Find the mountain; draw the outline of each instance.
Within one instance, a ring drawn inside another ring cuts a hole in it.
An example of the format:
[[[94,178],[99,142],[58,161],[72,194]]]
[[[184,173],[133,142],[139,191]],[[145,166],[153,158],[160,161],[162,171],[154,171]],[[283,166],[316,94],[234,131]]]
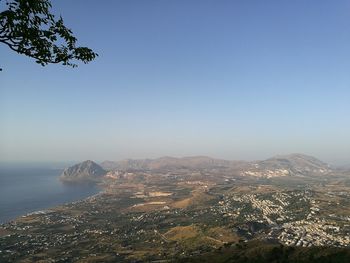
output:
[[[271,162],[269,163],[274,163],[278,164],[278,163],[283,166],[291,166],[295,168],[306,169],[310,170],[317,169],[327,169],[331,167],[326,163],[319,160],[314,157],[302,154],[290,154],[288,155],[279,155],[271,158],[264,161],[266,163]]]
[[[290,154],[288,155],[279,155],[265,160],[248,162],[244,161],[233,161],[216,159],[205,156],[198,156],[178,158],[172,157],[163,157],[155,159],[140,159],[138,160],[128,159],[120,161],[105,161],[99,165],[94,162],[89,160],[65,169],[60,178],[64,181],[98,181],[109,171],[128,171],[132,170],[137,171],[175,171],[180,169],[215,170],[222,171],[222,174],[230,174],[235,175],[268,178],[287,176],[313,176],[328,175],[334,172],[329,165],[311,156],[300,154]]]
[[[186,157],[180,158],[168,157],[164,157],[156,159],[149,163],[149,167],[151,170],[154,169],[160,169],[169,168],[167,169],[176,168],[183,168],[202,169],[220,167],[229,167],[231,163],[231,161],[216,159],[205,156],[196,156],[192,157]]]
[[[101,166],[90,160],[88,160],[81,163],[77,164],[65,169],[60,177],[62,181],[72,182],[81,181],[96,181],[100,179],[106,174],[106,172]]]
[[[105,170],[126,170],[130,169],[141,170],[147,170],[170,169],[179,169],[183,168],[192,169],[206,169],[231,167],[240,161],[231,161],[211,158],[206,156],[194,156],[192,157],[185,157],[181,158],[169,157],[163,157],[155,159],[141,159],[137,160],[129,159],[114,162],[112,161],[106,161],[100,164]]]
[[[265,166],[281,169],[287,169],[292,173],[296,175],[306,175],[321,174],[325,174],[331,171],[330,165],[317,159],[314,157],[302,154],[291,154],[289,155],[279,155],[261,162],[260,161],[260,166],[267,167]]]
[[[240,173],[243,175],[254,176],[268,178],[274,177],[289,176],[310,176],[327,175],[331,173],[332,171],[331,167],[327,164],[319,160],[314,157],[302,154],[290,154],[288,155],[278,155],[274,157],[261,161],[251,162],[249,166]]]
[[[137,160],[129,159],[115,162],[111,161],[105,161],[100,165],[106,170],[162,170],[191,169],[224,169],[227,171],[234,171],[234,174],[239,174],[243,176],[251,176],[267,178],[285,176],[314,176],[331,174],[332,170],[330,166],[314,157],[302,154],[291,154],[287,155],[279,155],[265,160],[248,162],[244,161],[233,161],[217,159],[204,156],[185,157],[181,158],[169,157],[163,157],[155,159],[143,159]]]

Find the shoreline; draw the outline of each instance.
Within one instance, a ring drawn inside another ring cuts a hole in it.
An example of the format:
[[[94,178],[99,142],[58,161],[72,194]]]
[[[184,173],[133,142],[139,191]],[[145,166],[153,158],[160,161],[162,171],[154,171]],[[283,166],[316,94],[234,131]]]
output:
[[[41,214],[46,214],[48,211],[52,210],[52,211],[56,209],[57,208],[67,205],[72,204],[93,198],[94,198],[104,193],[105,193],[105,189],[100,185],[102,184],[98,184],[94,185],[89,185],[92,186],[97,189],[97,193],[71,201],[64,202],[51,206],[46,207],[48,208],[36,209],[30,212],[27,212],[23,214],[16,216],[10,219],[4,221],[0,221],[0,227],[2,227],[2,226],[18,220],[21,218],[24,218],[32,215]],[[85,184],[77,184],[76,185],[82,186]],[[67,184],[70,185],[71,187],[71,184]],[[59,178],[56,179],[59,180]]]

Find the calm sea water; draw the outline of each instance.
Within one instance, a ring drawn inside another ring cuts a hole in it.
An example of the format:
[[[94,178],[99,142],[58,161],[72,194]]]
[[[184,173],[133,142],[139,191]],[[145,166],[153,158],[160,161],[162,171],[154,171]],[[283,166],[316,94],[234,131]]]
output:
[[[97,193],[99,190],[97,187],[89,185],[66,185],[61,183],[58,178],[63,169],[43,167],[28,167],[9,166],[5,167],[0,167],[0,224],[14,219],[19,216],[24,215],[30,212],[41,210],[56,206],[62,204],[82,199]]]

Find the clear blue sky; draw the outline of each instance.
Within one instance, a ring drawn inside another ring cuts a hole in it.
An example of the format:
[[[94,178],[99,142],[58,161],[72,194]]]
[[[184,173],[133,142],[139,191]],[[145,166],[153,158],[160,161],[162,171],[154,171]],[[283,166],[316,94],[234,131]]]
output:
[[[262,159],[277,154],[296,152],[310,154],[332,163],[350,163],[350,1],[301,0],[289,1],[262,1],[258,0],[224,1],[186,0],[174,1],[152,0],[97,1],[75,0],[53,1],[54,11],[60,13],[79,40],[79,44],[91,47],[100,55],[96,61],[74,69],[56,65],[41,67],[32,60],[14,53],[0,44],[1,65],[5,69],[0,74],[0,161],[55,161],[91,159],[95,160],[154,157],[165,155],[183,156],[188,155],[205,155],[229,159]]]

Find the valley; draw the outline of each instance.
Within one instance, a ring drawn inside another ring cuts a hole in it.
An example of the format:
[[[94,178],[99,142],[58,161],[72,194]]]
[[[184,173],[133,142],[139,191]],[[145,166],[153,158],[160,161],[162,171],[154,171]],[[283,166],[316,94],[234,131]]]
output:
[[[294,248],[301,253],[309,253],[307,249],[327,248],[330,254],[337,252],[349,253],[350,241],[350,175],[345,171],[340,172],[320,162],[310,162],[309,157],[303,161],[298,157],[292,156],[290,161],[271,161],[260,163],[261,174],[276,169],[289,171],[282,176],[259,176],[243,173],[248,169],[258,171],[259,167],[254,164],[247,163],[235,165],[223,161],[218,162],[198,161],[185,164],[178,161],[152,167],[137,167],[134,162],[132,167],[114,167],[101,176],[98,183],[103,186],[103,191],[96,195],[80,201],[23,216],[0,227],[0,261],[42,262],[102,262],[187,261],[194,260],[207,253],[211,255],[219,250],[247,251],[251,244],[263,248],[272,246],[284,250],[289,247]],[[318,256],[316,252],[312,255],[316,260]],[[325,172],[317,175],[320,169]]]

